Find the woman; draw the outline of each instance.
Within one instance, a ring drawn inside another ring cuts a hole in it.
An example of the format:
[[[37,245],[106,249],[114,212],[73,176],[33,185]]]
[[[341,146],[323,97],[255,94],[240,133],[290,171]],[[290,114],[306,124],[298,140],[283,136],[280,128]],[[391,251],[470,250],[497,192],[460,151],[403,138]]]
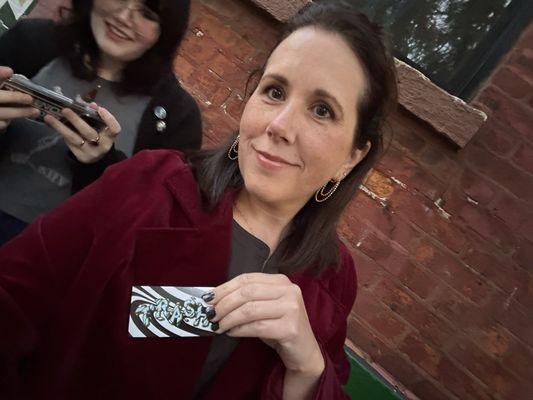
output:
[[[353,259],[334,231],[338,218],[379,153],[381,145],[380,125],[396,96],[394,62],[382,43],[382,32],[365,17],[346,7],[313,5],[293,20],[285,37],[270,55],[259,83],[245,107],[238,134],[224,146],[187,157],[175,151],[148,151],[109,169],[99,181],[31,225],[24,233],[0,250],[0,327],[0,356],[11,395],[16,392],[21,398],[90,398],[317,399],[347,398],[342,387],[348,378],[349,366],[343,350],[347,319],[357,292]],[[196,315],[192,303],[169,310],[169,299],[156,294],[195,291],[191,287],[212,287],[201,297],[210,306]],[[211,328],[219,336],[174,337],[206,330],[204,316],[212,322]],[[189,318],[187,334],[175,334],[171,323]]]
[[[13,70],[50,89],[54,88],[70,98],[86,95],[105,107],[94,106],[108,127],[98,132],[87,125],[71,110],[65,108],[63,115],[71,124],[71,128],[51,116],[45,116],[46,125],[22,118],[37,116],[38,110],[30,107],[12,107],[13,104],[30,104],[31,96],[0,90],[0,97],[0,230],[0,244],[16,234],[27,224],[100,176],[106,167],[143,149],[155,148],[198,149],[201,144],[201,121],[197,105],[189,94],[181,88],[172,71],[172,64],[176,50],[185,34],[189,16],[190,0],[160,1],[73,0],[68,16],[57,25],[49,20],[23,20],[0,38],[0,64],[11,68],[0,67],[0,81],[9,78]]]

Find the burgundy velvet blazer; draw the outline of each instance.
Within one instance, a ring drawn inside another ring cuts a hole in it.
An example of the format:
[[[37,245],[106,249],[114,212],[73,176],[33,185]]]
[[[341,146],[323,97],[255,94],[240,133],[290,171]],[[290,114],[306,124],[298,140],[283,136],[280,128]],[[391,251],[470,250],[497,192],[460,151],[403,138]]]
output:
[[[109,168],[101,179],[32,224],[18,237],[0,248],[0,398],[63,399],[158,399],[189,399],[208,352],[212,338],[131,338],[128,334],[129,303],[132,285],[217,286],[225,281],[230,250],[233,194],[227,193],[214,211],[208,213],[201,208],[195,181],[180,152],[158,150],[141,152],[131,159]],[[346,332],[346,321],[356,296],[356,279],[353,261],[345,247],[340,244],[342,265],[331,267],[318,278],[302,271],[288,277],[301,288],[312,328],[323,352],[325,367],[315,398],[331,400],[347,397],[342,388],[348,377],[349,367],[343,348]],[[255,337],[242,340],[213,381],[206,395],[206,399],[279,399],[282,394],[284,367],[276,352]]]

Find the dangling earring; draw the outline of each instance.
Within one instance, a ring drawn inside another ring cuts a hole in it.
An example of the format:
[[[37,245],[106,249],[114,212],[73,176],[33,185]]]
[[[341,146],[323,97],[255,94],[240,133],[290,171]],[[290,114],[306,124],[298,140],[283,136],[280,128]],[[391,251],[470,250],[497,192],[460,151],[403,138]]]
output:
[[[238,135],[233,143],[229,149],[227,155],[230,160],[236,160],[238,157],[238,146],[240,135]]]
[[[323,202],[329,199],[334,192],[336,191],[339,186],[341,182],[340,180],[335,182],[334,180],[331,180],[328,182],[321,188],[315,193],[315,201],[319,203]],[[335,184],[326,192],[327,185],[331,183]]]

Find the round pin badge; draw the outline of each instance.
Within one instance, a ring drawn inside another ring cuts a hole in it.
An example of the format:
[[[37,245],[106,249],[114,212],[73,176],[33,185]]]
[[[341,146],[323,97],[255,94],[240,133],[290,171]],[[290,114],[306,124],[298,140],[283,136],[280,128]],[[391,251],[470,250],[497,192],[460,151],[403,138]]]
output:
[[[156,129],[158,132],[162,132],[165,131],[167,126],[165,122],[161,120],[158,120],[156,124]]]
[[[158,106],[154,108],[154,115],[159,119],[165,119],[167,116],[167,111],[162,106]]]

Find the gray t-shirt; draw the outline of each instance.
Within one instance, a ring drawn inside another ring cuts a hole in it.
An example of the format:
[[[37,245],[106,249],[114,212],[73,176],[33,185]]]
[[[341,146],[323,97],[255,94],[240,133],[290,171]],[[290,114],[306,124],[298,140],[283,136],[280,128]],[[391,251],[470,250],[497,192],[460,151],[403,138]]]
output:
[[[68,154],[68,148],[59,134],[48,126],[29,119],[18,119],[12,121],[7,131],[0,135],[0,210],[26,222],[31,222],[39,215],[52,209],[70,196],[72,179]],[[115,147],[124,152],[128,157],[132,155],[137,135],[138,128],[142,115],[151,97],[138,95],[118,96],[112,92],[112,82],[99,78],[89,82],[74,77],[66,60],[59,58],[44,66],[32,80],[37,83],[48,88],[60,87],[63,94],[71,98],[87,93],[98,85],[102,85],[95,100],[98,104],[107,108],[120,123],[122,130],[115,141]]]
[[[242,228],[235,220],[233,223],[231,247],[231,252],[228,269],[228,281],[244,273],[258,272],[273,273],[278,273],[277,263],[276,262],[277,256],[275,252],[269,259],[270,249],[266,244]],[[206,360],[198,382],[197,383],[193,398],[198,399],[202,399],[202,393],[207,387],[213,378],[227,360],[239,342],[239,339],[222,334],[214,337]]]

